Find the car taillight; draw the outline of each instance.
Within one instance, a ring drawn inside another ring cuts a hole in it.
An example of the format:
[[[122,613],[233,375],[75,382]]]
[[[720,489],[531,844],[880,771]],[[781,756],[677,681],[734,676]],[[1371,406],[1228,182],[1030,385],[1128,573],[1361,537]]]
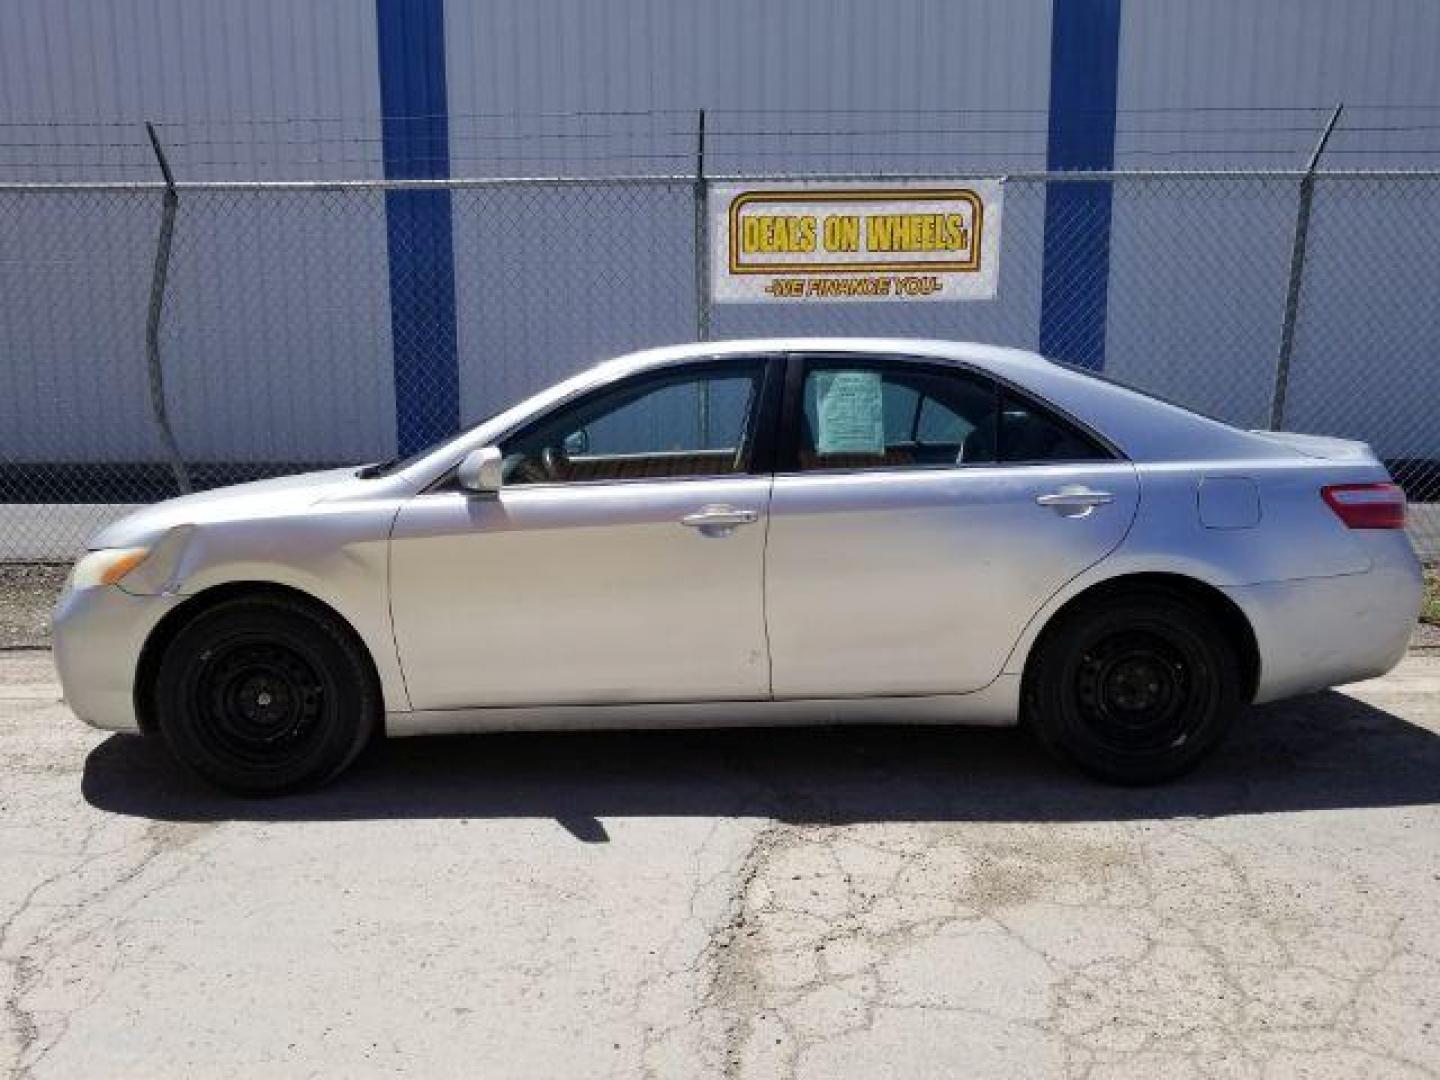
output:
[[[1326,486],[1321,491],[1321,496],[1347,527],[1354,529],[1400,529],[1405,526],[1406,500],[1402,489],[1394,483],[1363,483]]]

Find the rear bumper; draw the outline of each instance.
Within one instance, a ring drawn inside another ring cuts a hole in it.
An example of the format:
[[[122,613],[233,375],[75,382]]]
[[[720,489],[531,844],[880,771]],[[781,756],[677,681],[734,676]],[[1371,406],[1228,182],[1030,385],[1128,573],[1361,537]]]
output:
[[[139,731],[134,700],[134,681],[140,652],[151,631],[165,614],[184,600],[181,596],[135,596],[115,586],[63,592],[53,615],[54,656],[66,703],[80,719],[96,728],[114,731]]]
[[[1249,618],[1261,654],[1256,703],[1275,700],[1381,675],[1393,668],[1405,654],[1419,615],[1423,584],[1420,564],[1402,531],[1376,531],[1362,537],[1371,558],[1371,569],[1362,573],[1263,583],[1224,589]]]

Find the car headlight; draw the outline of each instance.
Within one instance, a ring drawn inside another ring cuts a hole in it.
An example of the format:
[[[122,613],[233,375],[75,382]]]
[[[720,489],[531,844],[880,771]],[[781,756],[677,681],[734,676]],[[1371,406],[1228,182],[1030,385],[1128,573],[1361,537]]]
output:
[[[99,550],[87,553],[74,565],[68,584],[69,588],[76,591],[116,584],[145,560],[151,550],[147,547],[130,547]]]

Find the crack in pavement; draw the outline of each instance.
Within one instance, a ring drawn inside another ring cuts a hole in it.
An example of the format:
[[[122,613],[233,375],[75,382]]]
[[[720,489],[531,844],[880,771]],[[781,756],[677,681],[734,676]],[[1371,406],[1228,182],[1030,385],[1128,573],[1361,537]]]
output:
[[[9,1071],[10,1080],[26,1080],[64,1038],[75,1015],[102,994],[107,978],[89,979],[86,998],[41,1010],[27,1004],[63,952],[72,950],[119,925],[133,909],[186,871],[182,860],[166,878],[140,889],[117,909],[113,902],[139,881],[162,859],[182,851],[214,825],[151,823],[144,830],[141,850],[136,852],[131,844],[95,849],[100,818],[88,824],[75,859],[38,881],[0,924],[0,962],[10,971],[3,1007],[18,1040]],[[99,884],[86,888],[83,881],[92,870],[102,874]],[[77,887],[71,895],[48,899],[49,894]],[[105,864],[121,859],[118,869]]]
[[[1399,944],[1405,915],[1376,921],[1364,898],[1384,886],[1351,873],[1344,911],[1329,911],[1331,889],[1323,901],[1252,864],[1205,833],[1207,822],[1135,823],[1120,841],[1096,839],[1094,826],[1018,825],[802,826],[772,823],[758,833],[736,876],[733,900],[711,934],[701,1013],[719,1015],[719,1076],[798,1078],[849,1072],[887,1076],[887,1047],[942,1031],[958,1042],[953,1065],[981,1075],[1037,1073],[1093,1078],[1127,1072],[1261,1076],[1269,1068],[1347,1062],[1398,1076],[1436,1076],[1433,1048],[1384,1037],[1398,986],[1373,991],[1398,965],[1409,969],[1410,1004],[1440,983],[1440,964],[1422,950]],[[1340,956],[1322,954],[1344,932]]]

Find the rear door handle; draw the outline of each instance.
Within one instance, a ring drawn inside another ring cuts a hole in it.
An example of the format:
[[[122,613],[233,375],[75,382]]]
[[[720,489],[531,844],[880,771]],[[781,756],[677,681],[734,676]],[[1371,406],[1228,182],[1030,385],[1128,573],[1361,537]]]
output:
[[[1096,507],[1112,503],[1115,497],[1112,493],[1077,486],[1061,488],[1057,491],[1037,496],[1035,500],[1038,505],[1052,508],[1066,516],[1080,517],[1088,515]]]
[[[753,523],[759,518],[756,511],[736,508],[728,505],[715,504],[703,507],[698,511],[682,517],[680,523],[688,527],[700,529],[706,535],[725,535],[738,526]]]

